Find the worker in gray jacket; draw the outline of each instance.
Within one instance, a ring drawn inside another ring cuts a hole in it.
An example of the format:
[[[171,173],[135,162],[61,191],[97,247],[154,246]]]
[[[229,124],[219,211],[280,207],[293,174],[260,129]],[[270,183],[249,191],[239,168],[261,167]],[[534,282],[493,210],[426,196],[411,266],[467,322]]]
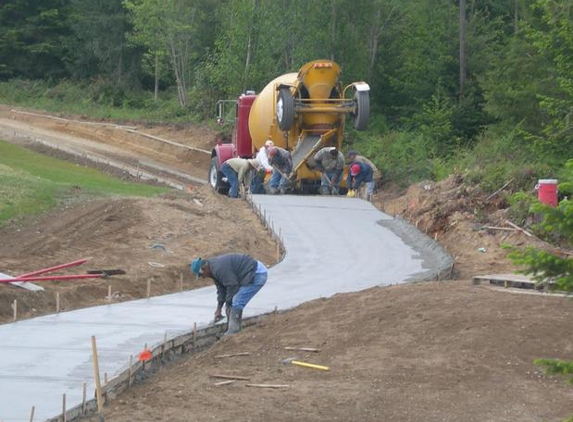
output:
[[[344,155],[335,147],[324,147],[315,154],[313,158],[316,167],[322,174],[321,179],[320,194],[325,195],[333,194],[334,195],[338,195],[344,167]]]
[[[246,254],[231,253],[213,257],[208,259],[196,258],[190,265],[191,270],[196,276],[214,279],[217,291],[217,306],[214,317],[215,322],[222,319],[222,309],[225,304],[228,320],[228,329],[225,335],[233,334],[241,330],[242,317],[243,309],[266,282],[268,275],[266,265]]]

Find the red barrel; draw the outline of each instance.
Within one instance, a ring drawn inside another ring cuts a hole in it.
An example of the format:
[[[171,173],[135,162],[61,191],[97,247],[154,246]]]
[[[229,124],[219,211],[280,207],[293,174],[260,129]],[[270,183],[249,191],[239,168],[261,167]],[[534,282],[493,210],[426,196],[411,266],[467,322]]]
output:
[[[553,207],[557,206],[557,187],[558,181],[555,179],[539,179],[536,188],[538,192],[538,197],[539,201],[543,203]]]

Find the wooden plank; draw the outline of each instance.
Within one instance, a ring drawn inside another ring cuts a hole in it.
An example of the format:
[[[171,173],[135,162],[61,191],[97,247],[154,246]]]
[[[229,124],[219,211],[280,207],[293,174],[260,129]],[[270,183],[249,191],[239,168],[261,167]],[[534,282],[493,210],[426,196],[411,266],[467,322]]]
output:
[[[296,351],[301,351],[312,352],[316,353],[320,352],[320,349],[308,347],[286,347],[283,349],[287,350]]]
[[[246,384],[247,387],[264,388],[278,389],[283,388],[288,388],[291,386],[290,385],[270,384]]]
[[[236,380],[227,380],[225,381],[218,382],[212,385],[216,386],[222,386],[232,384],[236,382]]]
[[[488,284],[509,287],[527,289],[542,289],[545,283],[538,283],[532,278],[524,275],[512,274],[494,274],[490,275],[474,276],[472,280],[474,285],[485,283]],[[552,281],[547,284],[554,284]]]
[[[220,355],[215,356],[215,358],[224,358],[240,356],[247,356],[252,354],[249,352],[238,352],[240,353],[236,353]]]
[[[227,375],[217,374],[208,375],[213,378],[217,378],[233,380],[250,380],[250,377],[240,376]]]

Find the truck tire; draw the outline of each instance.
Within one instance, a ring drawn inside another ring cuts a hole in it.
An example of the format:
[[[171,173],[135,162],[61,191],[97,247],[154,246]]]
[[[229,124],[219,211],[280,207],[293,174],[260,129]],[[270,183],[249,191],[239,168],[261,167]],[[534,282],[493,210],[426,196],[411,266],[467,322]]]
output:
[[[216,192],[223,194],[227,192],[229,188],[227,184],[222,180],[223,176],[217,165],[217,157],[212,157],[211,162],[208,173],[208,179],[209,183]]]
[[[278,125],[281,130],[286,132],[290,130],[294,122],[294,99],[291,93],[289,88],[281,88],[279,91],[278,97],[276,105],[276,114]]]
[[[355,91],[354,99],[356,106],[355,112],[351,114],[354,121],[354,128],[359,131],[363,131],[367,129],[369,118],[370,110],[369,91]]]

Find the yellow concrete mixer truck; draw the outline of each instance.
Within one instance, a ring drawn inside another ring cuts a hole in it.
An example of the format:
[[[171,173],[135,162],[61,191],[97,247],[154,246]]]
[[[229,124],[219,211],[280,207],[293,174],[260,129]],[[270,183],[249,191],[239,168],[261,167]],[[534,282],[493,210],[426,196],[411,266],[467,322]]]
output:
[[[335,62],[327,60],[316,60],[306,64],[296,73],[290,73],[280,76],[273,80],[257,95],[249,90],[236,100],[224,100],[217,103],[218,122],[225,122],[226,107],[231,101],[235,108],[232,141],[228,143],[220,143],[211,151],[211,163],[208,175],[209,182],[214,189],[224,194],[229,188],[220,169],[223,162],[232,157],[252,158],[269,138],[274,144],[290,151],[293,163],[293,171],[290,176],[294,190],[303,193],[310,193],[316,190],[320,184],[320,172],[313,170],[312,158],[319,149],[326,146],[337,146],[340,150],[343,139],[346,116],[351,117],[355,130],[365,130],[368,123],[370,106],[369,97],[369,85],[364,82],[355,82],[344,87],[339,80],[340,68]]]

